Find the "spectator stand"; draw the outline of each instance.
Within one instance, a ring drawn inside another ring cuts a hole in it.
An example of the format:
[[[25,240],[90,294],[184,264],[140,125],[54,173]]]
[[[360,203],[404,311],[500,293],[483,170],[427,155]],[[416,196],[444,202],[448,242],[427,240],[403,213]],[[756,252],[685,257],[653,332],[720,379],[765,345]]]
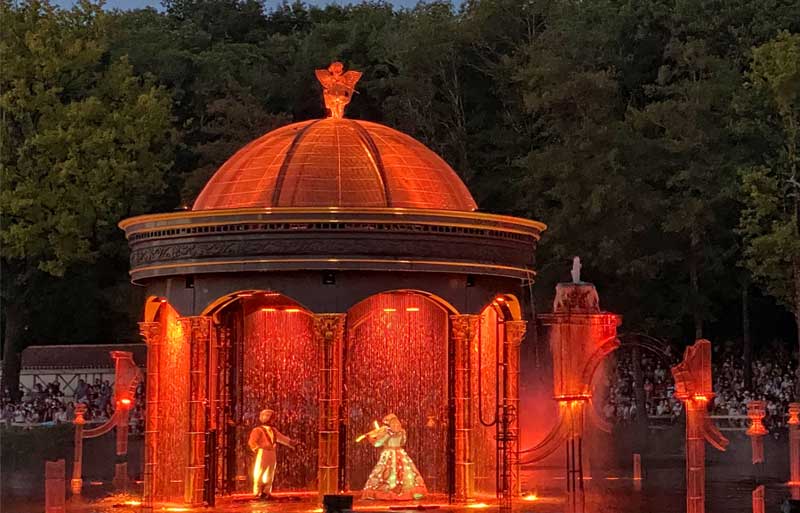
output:
[[[30,395],[36,391],[36,385],[46,388],[55,385],[60,393],[69,398],[74,396],[82,381],[89,384],[101,384],[114,379],[114,361],[109,355],[112,350],[132,352],[135,362],[146,362],[146,344],[102,344],[100,345],[62,345],[30,346],[23,350],[21,357],[20,386],[23,394]]]

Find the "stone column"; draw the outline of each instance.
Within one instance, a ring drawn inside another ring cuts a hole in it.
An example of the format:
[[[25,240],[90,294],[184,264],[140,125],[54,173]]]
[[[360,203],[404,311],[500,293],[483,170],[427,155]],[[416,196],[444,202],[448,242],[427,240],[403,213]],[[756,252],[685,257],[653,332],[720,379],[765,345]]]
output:
[[[74,419],[75,430],[74,435],[74,450],[73,473],[72,478],[70,483],[71,489],[73,495],[80,495],[82,490],[82,463],[83,441],[83,429],[85,422],[85,415],[87,408],[86,404],[82,403],[75,404]]]
[[[503,408],[506,428],[509,469],[511,473],[510,489],[513,497],[518,498],[521,494],[519,455],[519,403],[520,347],[527,328],[527,321],[505,321],[504,361],[505,365]]]
[[[472,458],[472,425],[471,366],[471,344],[478,332],[480,316],[476,315],[450,315],[451,329],[450,342],[453,348],[454,381],[453,385],[454,421],[455,482],[453,488],[455,501],[466,501],[474,498],[474,464]]]
[[[339,489],[339,437],[340,411],[342,396],[342,376],[344,333],[346,314],[319,314],[314,316],[314,331],[320,353],[319,372],[319,412],[318,467],[318,491],[320,495],[335,494]]]
[[[140,332],[147,346],[147,357],[145,411],[144,477],[143,503],[144,507],[152,507],[155,495],[156,487],[155,478],[157,474],[157,453],[158,435],[160,420],[159,398],[160,356],[164,333],[160,322],[139,322]]]
[[[205,469],[205,450],[207,415],[207,389],[208,343],[210,338],[211,324],[211,318],[203,316],[193,316],[180,319],[189,347],[190,364],[189,368],[188,439],[189,453],[186,470],[184,494],[184,501],[192,506],[202,504],[204,499]]]
[[[791,496],[793,500],[800,500],[800,403],[794,402],[789,404],[789,439],[790,447],[790,482]]]

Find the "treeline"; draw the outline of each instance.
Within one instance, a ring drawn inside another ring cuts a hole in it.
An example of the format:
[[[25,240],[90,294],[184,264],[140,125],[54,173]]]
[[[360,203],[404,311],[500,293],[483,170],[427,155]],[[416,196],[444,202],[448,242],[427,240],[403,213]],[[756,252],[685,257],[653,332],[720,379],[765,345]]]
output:
[[[626,329],[684,341],[700,335],[742,341],[748,321],[760,341],[776,337],[791,341],[800,322],[800,185],[797,174],[800,118],[800,4],[795,0],[478,0],[458,6],[444,2],[426,3],[405,11],[380,2],[314,8],[297,2],[267,10],[256,0],[166,0],[162,10],[108,11],[85,0],[65,11],[44,2],[2,2],[2,193],[2,286],[6,362],[21,345],[33,342],[94,342],[133,338],[140,300],[127,284],[126,246],[115,222],[127,216],[188,206],[217,167],[246,142],[284,123],[323,116],[320,90],[312,72],[336,59],[365,73],[347,116],[381,122],[411,134],[442,155],[465,180],[482,210],[533,218],[550,225],[538,251],[537,301],[546,306],[555,282],[567,278],[572,255],[582,256],[585,278],[598,284],[605,308],[624,314]]]

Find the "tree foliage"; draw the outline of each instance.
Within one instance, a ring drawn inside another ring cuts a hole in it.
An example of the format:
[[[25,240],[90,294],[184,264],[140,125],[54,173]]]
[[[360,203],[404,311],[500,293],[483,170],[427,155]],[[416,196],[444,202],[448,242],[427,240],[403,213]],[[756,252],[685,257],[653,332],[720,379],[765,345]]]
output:
[[[58,314],[85,316],[86,312],[70,310],[93,302],[70,297],[62,287],[77,276],[98,276],[83,266],[96,265],[111,276],[87,290],[81,285],[70,292],[102,297],[104,290],[124,278],[126,249],[116,224],[120,219],[148,210],[154,198],[165,188],[164,174],[171,164],[170,96],[146,78],[135,75],[126,58],[109,58],[108,15],[97,6],[83,1],[70,10],[60,10],[48,4],[34,1],[17,7],[6,1],[2,5],[3,33],[0,49],[3,71],[0,81],[0,106],[2,118],[0,160],[2,228],[1,232],[6,355],[20,344],[22,324],[30,326],[35,311],[48,302],[45,296],[53,292],[64,305]],[[29,337],[43,336],[34,329]],[[66,322],[65,326],[81,324]]]
[[[741,214],[741,231],[745,238],[744,263],[769,293],[781,301],[794,312],[800,341],[800,176],[798,172],[800,163],[800,35],[781,32],[778,36],[754,49],[749,79],[756,90],[755,101],[762,100],[761,127],[767,136],[779,133],[770,151],[764,154],[762,161],[743,168],[741,172],[744,207]]]
[[[62,280],[48,279],[57,298],[77,282],[95,299],[124,283],[124,246],[114,226],[119,219],[140,211],[167,211],[191,203],[207,179],[236,149],[277,126],[324,114],[313,70],[337,60],[365,72],[347,116],[383,122],[412,135],[443,156],[466,181],[482,210],[531,217],[550,225],[538,250],[537,301],[546,306],[555,282],[567,278],[571,256],[582,255],[586,277],[597,284],[607,308],[625,314],[627,328],[685,340],[695,335],[739,339],[741,288],[753,277],[766,294],[755,297],[753,326],[766,336],[786,336],[786,320],[765,295],[773,295],[795,311],[798,286],[788,279],[798,249],[795,224],[797,109],[796,41],[800,30],[800,3],[784,0],[643,1],[470,0],[458,6],[443,0],[401,10],[381,1],[319,7],[287,2],[268,10],[257,0],[165,0],[164,9],[104,12],[88,2],[66,11],[38,1],[15,5],[5,0],[3,50],[3,260],[15,282],[38,276],[65,274]],[[85,281],[75,267],[91,260],[93,277]],[[70,339],[74,324],[48,333]]]

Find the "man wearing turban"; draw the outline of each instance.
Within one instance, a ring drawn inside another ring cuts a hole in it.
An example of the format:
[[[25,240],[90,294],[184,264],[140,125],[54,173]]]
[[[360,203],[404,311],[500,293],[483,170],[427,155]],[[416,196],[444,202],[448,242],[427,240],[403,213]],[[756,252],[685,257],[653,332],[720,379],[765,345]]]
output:
[[[278,444],[293,448],[298,444],[270,425],[274,414],[273,410],[265,409],[260,412],[258,425],[251,431],[248,442],[249,447],[255,454],[255,460],[253,468],[253,495],[261,499],[269,499],[271,492],[275,474],[277,460],[276,455],[276,449]]]

